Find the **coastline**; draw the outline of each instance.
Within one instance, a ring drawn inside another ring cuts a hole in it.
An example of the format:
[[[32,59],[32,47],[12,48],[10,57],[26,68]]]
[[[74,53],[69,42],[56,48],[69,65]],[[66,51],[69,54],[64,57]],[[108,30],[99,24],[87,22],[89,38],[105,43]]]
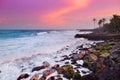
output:
[[[63,62],[63,64],[56,64],[50,68],[48,69],[50,70],[43,71],[41,78],[38,74],[34,74],[31,78],[32,79],[28,78],[31,80],[35,79],[36,80],[70,80],[68,79],[77,80],[104,80],[108,79],[113,80],[118,80],[120,78],[119,76],[120,72],[117,70],[120,70],[119,66],[120,66],[119,62],[120,60],[119,56],[120,58],[119,52],[120,52],[119,48],[120,43],[119,40],[106,40],[106,41],[93,44],[87,44],[86,43],[87,47],[83,47],[83,45],[77,46],[76,45],[75,51],[68,55],[69,54],[63,55],[62,53],[62,59],[58,61],[55,62],[59,63],[57,62]],[[43,69],[39,68],[42,66],[38,66],[38,67],[33,68],[33,70],[38,71]],[[18,80],[20,80],[21,76],[25,75],[27,74],[21,74],[18,78]],[[49,66],[46,67],[48,67],[50,66],[50,63],[47,63]],[[64,48],[67,50],[68,50],[68,48]],[[43,65],[45,65],[44,62]],[[55,58],[57,58],[56,56]],[[44,68],[46,68],[45,66]]]
[[[118,73],[119,67],[119,60],[120,62],[119,55],[119,50],[120,44],[119,40],[114,40],[98,41],[100,40],[94,41],[93,41],[85,39],[83,40],[79,40],[74,43],[67,45],[60,50],[53,54],[42,54],[34,55],[31,57],[24,58],[18,59],[14,61],[16,63],[4,64],[4,65],[2,69],[0,69],[0,75],[2,75],[0,78],[1,80],[5,80],[6,78],[6,77],[10,77],[10,76],[11,71],[15,69],[19,71],[17,72],[15,77],[9,79],[26,80],[70,80],[68,79],[77,80],[104,80],[110,78],[111,80],[115,80],[119,79],[118,74],[119,76],[119,71]],[[7,73],[6,75],[2,74],[4,70],[4,68],[13,69],[9,72],[5,72]],[[13,67],[9,66],[12,65],[18,65],[16,66],[20,68]],[[117,79],[113,79],[113,77],[109,77],[109,76],[113,76]],[[109,73],[113,75],[106,74]],[[111,56],[115,56],[114,58]],[[20,71],[18,70],[19,68],[20,70]],[[117,58],[116,56],[117,54]],[[117,63],[116,61],[117,59]],[[113,54],[114,53],[116,54]],[[9,73],[9,76],[8,75]],[[3,77],[5,78],[2,78]]]

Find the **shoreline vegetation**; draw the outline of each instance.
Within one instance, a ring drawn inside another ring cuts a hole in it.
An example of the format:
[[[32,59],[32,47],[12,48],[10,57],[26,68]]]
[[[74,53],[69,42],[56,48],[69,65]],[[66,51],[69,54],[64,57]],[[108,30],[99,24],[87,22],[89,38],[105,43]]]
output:
[[[43,71],[43,73],[41,77],[40,78],[39,74],[34,74],[31,78],[30,76],[30,80],[119,80],[120,78],[120,16],[116,15],[113,15],[113,18],[111,19],[109,24],[107,23],[103,23],[103,27],[100,27],[94,30],[93,31],[92,33],[88,34],[77,34],[76,33],[75,38],[79,38],[83,37],[92,40],[104,40],[104,42],[97,43],[94,45],[89,43],[90,47],[86,48],[82,47],[84,46],[82,45],[75,48],[79,51],[77,52],[73,52],[73,53],[69,55],[64,55],[63,53],[62,59],[59,61],[68,61],[63,65],[59,64],[53,65],[47,70]],[[42,63],[44,64],[43,65],[34,67],[34,68],[30,70],[33,72],[35,72],[48,68],[50,65],[51,64],[46,61]],[[20,75],[19,75],[17,79],[17,80],[21,80],[24,79],[29,78],[30,75],[28,73],[24,73]],[[80,71],[78,70],[82,67],[84,67],[89,69],[91,71],[83,71],[85,70]],[[83,61],[83,64],[81,64],[77,63],[81,60]],[[55,73],[59,74],[56,76],[52,75],[51,77],[50,75]],[[81,73],[86,74],[82,76],[81,77]],[[101,25],[100,23],[99,21],[99,25]],[[71,61],[71,63],[68,62]],[[49,79],[48,77],[49,75]],[[94,20],[95,22],[95,19]]]

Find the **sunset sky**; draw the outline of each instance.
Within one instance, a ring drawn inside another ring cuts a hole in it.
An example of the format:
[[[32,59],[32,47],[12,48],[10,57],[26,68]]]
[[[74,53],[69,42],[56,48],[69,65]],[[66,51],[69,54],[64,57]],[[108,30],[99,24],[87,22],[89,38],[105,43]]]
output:
[[[120,0],[0,0],[0,29],[74,29],[93,28],[93,18],[100,19],[100,18],[104,18],[108,19],[113,15],[111,14],[116,14],[120,15]]]

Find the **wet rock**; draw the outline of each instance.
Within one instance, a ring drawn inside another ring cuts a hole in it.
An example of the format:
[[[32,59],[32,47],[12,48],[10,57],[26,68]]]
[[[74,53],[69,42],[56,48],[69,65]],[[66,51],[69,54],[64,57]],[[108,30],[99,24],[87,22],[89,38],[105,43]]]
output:
[[[94,74],[88,74],[90,75],[86,75],[82,77],[79,79],[77,80],[99,80],[97,79],[96,79]]]
[[[76,60],[75,59],[71,59],[71,64],[77,64]]]
[[[99,58],[94,54],[90,54],[90,58],[95,61]]]
[[[115,70],[120,71],[120,63],[119,63],[115,65]]]
[[[68,65],[61,66],[63,67],[58,68],[58,70],[57,70],[59,74],[63,74],[68,71],[70,70],[74,70],[73,69],[72,65],[66,64]]]
[[[55,80],[55,77],[54,76],[50,76],[52,77],[48,78],[48,80]]]
[[[58,69],[60,65],[59,64],[55,64],[52,68],[53,69]]]
[[[16,79],[19,80],[24,79],[29,77],[29,74],[25,73],[23,74],[22,74]]]
[[[44,62],[43,63],[44,68],[45,67],[49,67],[51,65],[46,61]]]
[[[46,80],[46,77],[45,76],[41,76],[43,77],[39,78],[39,80]]]
[[[43,76],[47,77],[49,75],[55,72],[55,69],[50,69],[52,70],[47,70],[43,72]]]
[[[87,72],[83,70],[81,72],[84,74],[88,73]]]
[[[55,80],[64,80],[62,78],[58,78]]]
[[[36,74],[29,80],[38,80],[39,76],[40,75]]]
[[[80,80],[81,78],[81,76],[79,72],[75,72],[73,76],[73,80]]]
[[[32,70],[32,72],[37,71],[38,71],[45,68],[44,66],[36,66],[38,67],[34,67]]]
[[[68,78],[66,79],[70,79],[73,78],[74,74],[74,70],[68,70],[70,71],[66,71],[63,75],[63,77]]]
[[[69,64],[69,62],[65,62],[65,64]]]
[[[120,50],[117,50],[111,53],[110,54],[110,58],[116,62],[120,62]]]

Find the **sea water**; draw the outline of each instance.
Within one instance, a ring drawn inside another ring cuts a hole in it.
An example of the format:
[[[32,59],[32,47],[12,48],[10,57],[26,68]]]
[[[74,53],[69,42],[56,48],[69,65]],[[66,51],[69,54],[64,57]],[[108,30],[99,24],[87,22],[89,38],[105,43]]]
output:
[[[30,73],[29,72],[31,68],[36,66],[42,64],[43,61],[49,61],[50,63],[54,63],[54,60],[52,60],[51,56],[53,56],[56,52],[61,50],[65,46],[75,42],[79,40],[74,38],[75,34],[79,33],[83,33],[76,30],[0,30],[0,80],[12,80],[10,79],[16,80],[16,79],[21,72],[21,70],[26,69],[26,72]],[[83,39],[81,40],[86,42],[85,39]],[[40,56],[35,56],[35,55],[39,55]],[[65,53],[67,53],[66,51]]]

